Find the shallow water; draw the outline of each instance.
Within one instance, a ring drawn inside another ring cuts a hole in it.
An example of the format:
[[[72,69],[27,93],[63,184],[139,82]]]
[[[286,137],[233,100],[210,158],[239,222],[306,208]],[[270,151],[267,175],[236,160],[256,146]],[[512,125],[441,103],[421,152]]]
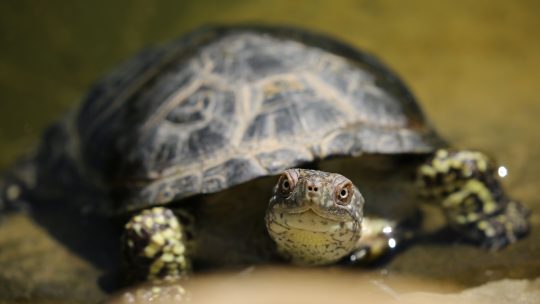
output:
[[[338,300],[345,291],[355,288],[349,282],[356,279],[361,286],[379,280],[382,272],[408,287],[407,292],[449,292],[502,279],[533,279],[540,276],[540,200],[536,194],[540,176],[540,147],[538,143],[540,107],[537,90],[540,79],[540,5],[535,1],[352,1],[196,1],[152,1],[127,1],[59,2],[54,5],[42,2],[14,1],[0,3],[0,170],[5,169],[19,155],[33,146],[44,126],[53,121],[78,101],[91,82],[142,47],[171,39],[196,26],[208,23],[250,21],[298,25],[329,33],[376,54],[397,71],[414,90],[428,115],[443,135],[458,147],[472,147],[491,152],[510,172],[505,183],[510,193],[532,209],[533,231],[527,238],[500,252],[487,252],[469,245],[428,243],[411,247],[382,268],[350,274],[329,276],[327,284]],[[0,231],[0,301],[95,302],[107,296],[103,286],[110,286],[106,271],[114,267],[108,257],[115,252],[114,239],[101,240],[92,221],[77,224],[86,235],[66,246],[64,240],[78,238],[62,225],[48,232],[34,220],[21,215],[5,219]],[[304,280],[318,286],[317,274],[300,272],[291,276],[287,270],[256,271],[256,278],[277,288],[284,297],[295,292],[294,284]],[[193,282],[195,290],[215,283],[217,279],[210,276]],[[276,273],[292,284],[290,289],[271,282]],[[102,256],[86,256],[92,246],[103,246]],[[384,288],[376,288],[364,294],[387,294]],[[234,284],[236,295],[246,291],[240,284]],[[323,275],[339,270],[317,269],[316,273]],[[344,303],[351,297],[342,297]]]

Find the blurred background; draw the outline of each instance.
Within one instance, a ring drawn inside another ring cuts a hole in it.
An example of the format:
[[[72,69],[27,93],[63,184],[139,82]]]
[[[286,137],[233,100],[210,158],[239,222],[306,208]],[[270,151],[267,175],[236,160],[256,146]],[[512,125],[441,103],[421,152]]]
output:
[[[532,279],[540,276],[539,199],[537,193],[540,177],[539,117],[540,47],[540,2],[532,0],[431,1],[427,0],[393,1],[389,0],[275,1],[243,0],[154,1],[132,0],[104,1],[31,1],[0,1],[0,171],[6,169],[17,157],[35,145],[44,127],[78,103],[91,83],[145,47],[162,44],[204,24],[249,22],[300,26],[332,35],[376,55],[401,75],[419,98],[425,110],[440,132],[458,147],[470,147],[488,151],[511,171],[505,182],[510,192],[532,210],[533,232],[528,238],[501,252],[491,253],[465,245],[424,245],[411,248],[383,268],[373,270],[377,278],[382,270],[400,277],[406,282],[412,277],[421,281],[413,290],[433,290],[425,286],[451,286],[456,290],[502,279]],[[0,300],[96,302],[107,294],[96,282],[103,271],[66,249],[30,220],[22,217],[6,220],[0,232],[0,261],[17,261],[0,269]],[[20,239],[27,241],[14,251],[6,250]],[[33,281],[27,276],[37,271],[40,275]],[[78,277],[82,283],[68,284]],[[339,285],[339,277],[330,283]],[[38,250],[42,260],[35,257]],[[26,250],[28,255],[18,255]]]

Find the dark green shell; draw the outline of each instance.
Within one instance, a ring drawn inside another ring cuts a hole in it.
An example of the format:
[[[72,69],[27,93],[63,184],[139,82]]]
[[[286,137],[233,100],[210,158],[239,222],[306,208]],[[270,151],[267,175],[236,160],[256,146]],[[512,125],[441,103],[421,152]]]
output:
[[[425,118],[414,97],[395,74],[373,57],[331,38],[297,29],[265,27],[212,27],[197,30],[166,46],[144,52],[122,66],[93,87],[80,107],[66,123],[66,146],[80,177],[112,194],[118,203],[114,206],[100,206],[106,209],[133,210],[177,200],[202,193],[213,193],[256,178],[275,174],[287,168],[334,156],[356,156],[366,153],[396,154],[401,153],[428,153],[443,143]]]

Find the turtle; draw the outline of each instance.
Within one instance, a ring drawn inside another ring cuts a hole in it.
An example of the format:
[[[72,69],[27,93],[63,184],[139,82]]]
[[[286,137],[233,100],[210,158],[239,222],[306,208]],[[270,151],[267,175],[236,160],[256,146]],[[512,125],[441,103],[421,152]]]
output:
[[[90,213],[125,219],[122,245],[126,273],[135,280],[183,277],[193,269],[222,265],[236,265],[281,261],[304,265],[320,265],[377,258],[398,245],[408,237],[401,219],[414,218],[420,201],[429,201],[442,211],[450,228],[465,239],[491,249],[499,249],[526,235],[529,229],[528,210],[504,191],[494,160],[480,151],[451,148],[426,117],[415,97],[396,73],[373,56],[335,38],[295,27],[262,25],[215,25],[197,29],[166,45],[145,50],[94,84],[80,105],[47,129],[36,152],[7,174],[1,185],[2,205],[15,206],[25,201],[63,200],[83,214]]]

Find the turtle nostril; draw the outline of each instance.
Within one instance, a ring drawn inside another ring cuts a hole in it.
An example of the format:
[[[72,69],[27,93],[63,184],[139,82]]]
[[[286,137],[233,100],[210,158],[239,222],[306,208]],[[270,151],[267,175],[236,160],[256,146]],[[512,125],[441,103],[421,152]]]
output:
[[[306,188],[307,188],[307,192],[314,193],[318,193],[318,191],[320,187],[317,185],[312,184],[314,183],[309,183]]]

